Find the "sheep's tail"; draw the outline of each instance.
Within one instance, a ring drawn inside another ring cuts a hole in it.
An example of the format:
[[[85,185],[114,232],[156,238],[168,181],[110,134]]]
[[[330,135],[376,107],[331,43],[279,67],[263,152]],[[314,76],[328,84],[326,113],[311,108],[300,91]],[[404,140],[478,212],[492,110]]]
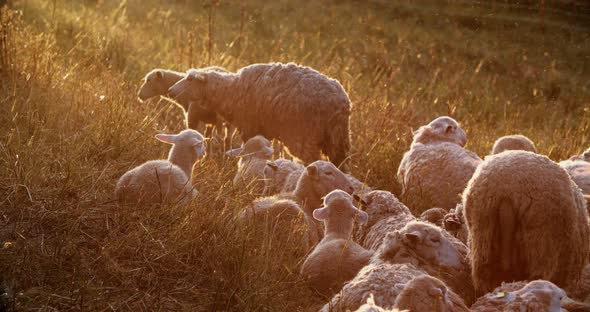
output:
[[[342,165],[346,161],[350,151],[351,145],[349,131],[349,125],[350,109],[346,108],[337,112],[329,121],[327,125],[325,125],[326,132],[325,143],[321,150],[328,156],[331,162],[338,166]]]

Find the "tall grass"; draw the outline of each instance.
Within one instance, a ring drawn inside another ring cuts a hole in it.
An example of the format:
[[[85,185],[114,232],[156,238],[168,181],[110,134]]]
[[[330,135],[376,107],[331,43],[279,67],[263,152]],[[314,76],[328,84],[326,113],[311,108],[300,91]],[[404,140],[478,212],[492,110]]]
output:
[[[202,196],[190,207],[162,207],[122,209],[111,200],[114,184],[123,172],[147,160],[166,157],[167,147],[152,138],[158,132],[179,132],[183,125],[179,109],[164,100],[138,104],[136,93],[141,77],[155,66],[180,70],[216,64],[234,71],[253,62],[293,61],[310,66],[340,80],[352,98],[353,173],[378,188],[399,192],[394,172],[411,141],[411,130],[445,113],[461,121],[469,136],[468,148],[485,156],[497,136],[521,132],[535,141],[539,150],[557,161],[579,152],[589,145],[590,110],[590,34],[587,14],[559,7],[545,9],[543,33],[536,10],[480,4],[468,1],[370,2],[220,1],[63,1],[21,0],[2,10],[0,29],[0,240],[0,278],[8,294],[4,296],[6,308],[22,310],[276,310],[315,310],[324,302],[307,289],[297,274],[302,258],[272,248],[234,223],[235,214],[254,198],[250,192],[237,190],[230,186],[235,164],[216,152],[196,165],[194,183]]]

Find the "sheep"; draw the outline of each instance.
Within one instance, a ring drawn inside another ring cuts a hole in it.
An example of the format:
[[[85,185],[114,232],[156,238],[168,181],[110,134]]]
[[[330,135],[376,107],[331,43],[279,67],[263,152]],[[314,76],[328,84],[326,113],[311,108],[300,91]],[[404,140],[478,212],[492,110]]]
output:
[[[562,167],[567,171],[571,178],[582,191],[586,195],[590,194],[590,162],[585,161],[580,157],[573,160],[568,160],[562,161],[558,164]]]
[[[530,282],[521,281],[506,284],[504,283],[476,301],[471,307],[472,311],[477,312],[510,311],[549,311],[553,312],[568,311],[589,311],[590,305],[574,301],[568,297],[565,291],[549,281],[543,280],[535,280]]]
[[[444,216],[443,221],[443,228],[452,235],[458,239],[465,244],[468,245],[468,236],[469,236],[463,213],[463,206],[460,202],[455,209],[451,209],[449,213]]]
[[[314,245],[319,241],[321,224],[317,221],[313,219],[313,210],[322,205],[322,198],[332,191],[338,189],[346,191],[345,192],[352,193],[353,187],[349,180],[345,177],[343,173],[331,163],[326,161],[318,160],[307,166],[304,171],[299,177],[297,185],[294,191],[256,200],[245,210],[252,210],[247,214],[243,214],[246,220],[248,216],[257,215],[264,215],[259,212],[270,213],[278,208],[271,204],[267,203],[283,199],[287,199],[295,201],[305,216],[305,220],[309,229],[309,241],[310,245]],[[266,203],[262,207],[258,202]]]
[[[369,217],[369,222],[361,227],[359,240],[362,246],[371,250],[377,250],[387,233],[403,228],[408,223],[415,220],[409,209],[395,197],[392,193],[385,191],[378,190],[367,193],[362,196],[361,203]]]
[[[273,194],[281,192],[290,192],[295,189],[299,177],[306,167],[294,161],[285,159],[278,159],[272,162],[267,162],[267,166],[264,171],[265,179],[267,183],[265,187],[265,194]],[[353,194],[359,194],[370,191],[372,189],[350,174],[344,174],[352,184],[354,190]]]
[[[186,73],[178,72],[171,70],[155,68],[144,77],[143,82],[138,92],[138,97],[141,103],[150,98],[158,96],[167,96],[169,88],[186,76]],[[222,130],[223,121],[214,111],[207,109],[202,105],[195,104],[191,101],[175,100],[179,107],[182,108],[185,115],[185,122],[187,127],[191,129],[198,129],[201,123],[205,124],[205,136],[210,137],[213,129],[213,125],[217,125],[219,130]],[[227,72],[224,68],[214,66],[201,69],[206,72]],[[228,132],[231,136],[232,130],[231,125],[228,125]]]
[[[297,162],[286,159],[278,159],[271,162],[267,162],[264,169],[265,187],[265,194],[272,194],[292,192],[295,189],[300,176],[305,171],[305,166]]]
[[[440,208],[432,208],[425,211],[421,214],[419,218],[420,220],[429,222],[434,224],[440,227],[443,227],[443,222],[444,218],[448,213],[448,211],[444,209]]]
[[[496,155],[488,156],[478,168],[468,184],[463,196],[464,213],[469,233],[473,280],[477,291],[481,294],[487,293],[504,281],[535,279],[544,279],[566,288],[574,285],[590,256],[588,216],[583,196],[565,170],[545,156],[525,151],[507,151]]]
[[[454,207],[460,200],[460,196],[477,166],[481,163],[481,159],[474,153],[463,148],[467,140],[465,132],[460,128],[456,121],[449,117],[439,117],[427,125],[419,128],[414,134],[413,142],[409,151],[405,153],[398,169],[397,175],[402,187],[401,200],[409,206],[414,214],[419,215],[425,210],[435,206],[448,210]]]
[[[161,203],[170,203],[177,200],[182,203],[186,202],[196,197],[197,191],[192,188],[192,173],[195,162],[205,156],[205,140],[199,132],[188,129],[175,135],[165,134],[156,134],[156,139],[166,143],[173,144],[167,160],[157,160],[149,161],[125,173],[119,180],[115,189],[115,197],[123,204],[133,203],[138,204]]]
[[[354,206],[352,202],[352,196],[341,190],[334,190],[324,197],[324,208],[318,208],[313,211],[313,217],[317,220],[323,221],[325,225],[324,237],[311,253],[306,258],[301,269],[301,274],[315,291],[322,295],[328,296],[339,290],[345,282],[353,278],[358,272],[363,267],[368,263],[374,252],[365,249],[351,240],[354,219],[361,223],[367,223],[368,215]]]
[[[504,136],[496,140],[493,146],[491,154],[493,155],[498,154],[504,151],[509,150],[520,150],[532,152],[537,154],[537,150],[534,143],[527,137],[522,135],[516,134],[518,135],[512,135]]]
[[[256,187],[256,191],[260,193],[263,191],[265,184],[265,169],[267,165],[267,161],[271,159],[274,153],[274,150],[270,141],[264,137],[259,135],[250,139],[240,148],[233,149],[226,152],[228,156],[239,158],[238,165],[238,169],[233,181],[234,186],[246,186],[253,182]]]
[[[351,103],[347,94],[338,81],[330,78],[310,68],[293,64],[273,63],[269,64],[255,64],[242,68],[236,73],[228,73],[190,69],[186,76],[169,89],[170,96],[181,101],[190,101],[203,104],[209,109],[219,114],[232,124],[240,128],[243,141],[260,134],[270,139],[277,139],[284,143],[290,154],[297,157],[307,164],[319,159],[322,152],[335,164],[340,165],[346,160],[350,149],[349,122]]]
[[[424,275],[413,278],[405,285],[396,300],[394,306],[400,310],[415,311],[436,311],[440,312],[447,311],[451,312],[460,311],[469,312],[468,308],[461,297],[447,287],[443,282],[436,278],[428,275]]]
[[[394,285],[404,285],[414,278],[426,274],[440,279],[454,291],[466,299],[473,301],[473,292],[467,257],[467,248],[455,239],[442,234],[442,230],[432,224],[413,220],[400,230],[389,232],[385,238],[383,243],[373,256],[369,264],[362,269],[353,279],[343,286],[342,290],[337,294],[323,307],[322,311],[332,311],[355,310],[366,301],[369,296],[373,293],[377,305],[386,309],[394,307],[398,295],[403,291],[403,287],[395,287]]]

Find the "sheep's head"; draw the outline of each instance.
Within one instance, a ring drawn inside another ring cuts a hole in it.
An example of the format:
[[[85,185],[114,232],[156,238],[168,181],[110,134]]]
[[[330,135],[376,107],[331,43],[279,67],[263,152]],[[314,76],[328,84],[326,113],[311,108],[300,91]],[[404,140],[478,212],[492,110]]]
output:
[[[138,97],[141,102],[153,97],[167,94],[168,90],[171,86],[171,82],[163,78],[165,73],[163,69],[154,69],[147,74],[144,78],[143,83],[140,88],[138,93]]]
[[[346,176],[335,166],[329,162],[320,160],[314,162],[307,166],[306,171],[301,175],[300,179],[307,179],[307,183],[309,183],[316,195],[320,197],[324,197],[330,192],[334,190],[339,189],[351,194],[353,193],[354,189],[352,184]]]
[[[199,69],[190,69],[185,77],[174,84],[168,91],[169,96],[179,102],[188,103],[190,102],[195,103],[207,103],[204,99],[205,94],[204,90],[207,78],[208,71]]]
[[[398,231],[391,232],[386,235],[380,249],[377,253],[382,261],[395,262],[409,262],[417,265],[421,262],[450,268],[459,269],[463,269],[463,256],[454,244],[446,237],[442,234],[441,229],[434,225],[428,223],[417,221],[408,222],[405,227]]]
[[[449,213],[444,216],[443,221],[443,226],[447,231],[451,231],[454,232],[459,230],[463,227],[465,223],[463,215],[463,205],[461,204],[457,204],[456,208],[451,210]]]
[[[368,215],[353,205],[353,199],[351,195],[341,190],[334,190],[326,195],[324,198],[324,206],[313,211],[313,216],[317,221],[334,222],[349,222],[351,225],[353,220],[363,224],[368,221]]]
[[[536,148],[534,144],[530,139],[525,136],[521,135],[507,135],[509,136],[504,136],[496,140],[493,147],[492,151],[492,155],[500,153],[507,150],[522,150],[531,152],[535,153],[537,152]]]
[[[436,278],[429,275],[421,275],[404,284],[396,284],[395,287],[402,290],[396,299],[395,306],[401,310],[416,311],[435,311],[439,312],[448,311],[469,311],[460,297],[447,288],[443,282]]]
[[[226,152],[227,156],[238,157],[254,157],[262,159],[270,160],[274,154],[274,150],[270,141],[263,136],[259,135],[249,139],[241,148],[232,149]]]
[[[467,137],[465,132],[453,118],[445,116],[441,117],[438,117],[427,125],[421,127],[416,131],[414,133],[414,143],[431,144],[431,143],[448,142],[455,143],[463,147],[467,142]]]
[[[174,149],[169,152],[171,153],[175,150],[177,150],[184,155],[188,155],[193,163],[205,156],[206,152],[205,144],[205,140],[203,136],[197,131],[191,129],[187,129],[175,135],[171,134],[157,134],[155,137],[160,141],[174,145]]]

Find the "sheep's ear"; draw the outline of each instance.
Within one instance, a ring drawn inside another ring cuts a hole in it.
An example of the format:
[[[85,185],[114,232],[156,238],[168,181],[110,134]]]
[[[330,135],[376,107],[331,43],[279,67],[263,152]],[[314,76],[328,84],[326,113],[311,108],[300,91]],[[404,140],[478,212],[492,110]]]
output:
[[[155,73],[157,78],[161,78],[159,79],[163,78],[163,73],[160,71],[156,71],[156,73]]]
[[[453,129],[453,126],[451,125],[447,125],[446,129],[445,130],[446,133],[450,133]]]
[[[319,208],[314,210],[313,212],[313,216],[316,220],[321,221],[326,220],[328,217],[328,211],[327,207],[323,207],[325,208]]]
[[[158,134],[154,137],[157,139],[162,142],[168,143],[171,144],[175,144],[177,139],[177,135],[163,134]]]
[[[274,170],[277,170],[278,168],[278,167],[275,163],[271,161],[267,161],[266,164],[269,167]]]
[[[415,244],[420,242],[422,237],[422,233],[418,232],[419,231],[415,231],[413,232],[404,234],[405,238],[409,240],[411,242]]]
[[[369,217],[367,213],[358,209],[357,208],[358,217],[356,221],[361,224],[366,224],[368,221]]]
[[[306,169],[307,171],[307,175],[313,179],[315,180],[319,179],[319,169],[317,166],[313,165],[309,165]]]
[[[443,297],[443,291],[439,288],[429,288],[428,291],[428,295],[432,297],[437,298]]]
[[[238,157],[242,155],[243,149],[244,148],[235,148],[237,149],[233,149],[226,152],[226,155],[229,156],[234,157]]]

